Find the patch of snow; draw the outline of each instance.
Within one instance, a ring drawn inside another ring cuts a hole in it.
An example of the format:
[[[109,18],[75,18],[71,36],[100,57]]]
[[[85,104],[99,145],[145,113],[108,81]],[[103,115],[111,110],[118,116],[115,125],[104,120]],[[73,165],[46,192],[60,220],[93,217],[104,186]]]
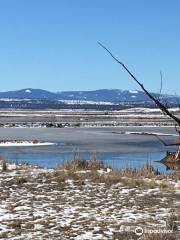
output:
[[[178,134],[168,134],[164,133],[152,132],[129,132],[127,131],[123,133],[127,134],[131,134],[144,135],[149,135],[164,136],[178,136]]]
[[[94,232],[87,232],[85,233],[84,233],[74,238],[76,240],[91,240],[89,239],[94,240],[92,239],[96,240],[94,239],[100,239],[98,240],[103,239],[103,235],[101,234],[97,234],[96,236],[92,233]]]
[[[137,94],[139,92],[136,90],[129,90],[129,93]]]
[[[121,192],[121,194],[128,194],[135,189],[122,189]]]
[[[22,211],[32,209],[30,207],[26,206],[17,206],[19,207],[15,207],[14,210],[17,211]]]
[[[0,98],[0,101],[4,101],[8,102],[15,101],[29,101],[32,99],[26,99],[22,98],[24,99],[12,98]]]
[[[130,108],[128,109],[118,111],[121,112],[125,112],[130,113],[128,112],[139,113],[150,113],[154,112],[154,113],[158,112],[157,113],[161,112],[161,110],[156,108]],[[180,109],[178,108],[169,108],[168,110],[172,112],[176,112],[180,111]]]
[[[59,102],[63,102],[63,103],[71,105],[72,104],[76,104],[83,105],[87,104],[94,105],[92,104],[97,105],[119,105],[112,102],[102,101],[92,101],[88,100],[90,101],[86,100],[58,100]]]
[[[24,142],[2,142],[0,143],[0,147],[9,147],[16,146],[14,147],[22,146],[20,147],[25,146],[44,146],[55,145],[56,143],[49,142],[45,142],[35,143],[27,141],[22,141]]]
[[[40,224],[35,224],[34,227],[35,230],[40,230],[44,229],[44,226]]]
[[[8,170],[16,170],[17,166],[14,162],[13,164],[8,164]]]
[[[26,89],[25,92],[27,93],[31,93],[31,90],[30,89]]]

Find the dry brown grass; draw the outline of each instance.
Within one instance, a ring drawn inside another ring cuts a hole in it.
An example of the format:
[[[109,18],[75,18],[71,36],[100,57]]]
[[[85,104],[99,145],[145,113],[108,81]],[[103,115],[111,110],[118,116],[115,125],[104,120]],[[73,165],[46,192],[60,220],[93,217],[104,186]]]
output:
[[[76,159],[65,162],[64,167],[63,165],[63,169],[72,171],[87,170],[99,170],[103,168],[104,168],[103,162],[96,159],[96,157],[91,158],[93,159],[88,160],[80,159]]]
[[[147,234],[143,234],[141,237],[136,235],[135,233],[131,232],[118,232],[114,233],[114,238],[112,239],[121,240],[131,240],[129,239],[134,240],[179,240],[179,236],[178,233],[155,233]]]
[[[28,182],[28,181],[27,177],[23,176],[18,176],[20,177],[16,177],[15,180],[16,184],[21,185]]]
[[[179,235],[173,233],[169,234],[171,233],[165,233],[167,234],[160,233],[162,234],[148,234],[142,237],[144,238],[141,239],[146,240],[179,240]]]
[[[93,182],[100,183],[104,183],[108,186],[115,184],[120,183],[126,186],[133,187],[154,188],[158,186],[162,189],[170,188],[170,185],[167,180],[171,178],[175,179],[176,175],[171,176],[161,175],[152,166],[147,163],[139,169],[133,169],[129,168],[116,170],[112,168],[110,172],[105,171],[107,170],[101,161],[99,161],[95,158],[90,159],[92,160],[75,159],[71,161],[66,162],[63,167],[56,169],[54,177],[55,176],[59,183],[68,179],[72,179],[78,182],[83,182],[86,178]],[[104,172],[102,174],[97,170],[101,170],[100,169]],[[157,179],[162,181],[159,183],[156,182]]]
[[[7,171],[7,162],[4,160],[2,160],[2,171]]]
[[[178,228],[179,224],[178,223],[180,220],[180,213],[175,213],[173,212],[166,221],[167,222],[167,226],[168,228],[173,230],[173,232],[178,232],[180,229]]]

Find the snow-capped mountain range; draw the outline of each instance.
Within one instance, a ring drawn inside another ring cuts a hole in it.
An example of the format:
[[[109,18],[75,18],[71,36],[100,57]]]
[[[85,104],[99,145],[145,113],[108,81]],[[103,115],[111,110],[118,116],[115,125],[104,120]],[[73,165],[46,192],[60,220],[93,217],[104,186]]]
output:
[[[29,88],[15,91],[0,92],[0,100],[4,100],[5,101],[18,99],[41,100],[63,100],[90,101],[104,101],[116,103],[125,102],[149,102],[150,100],[149,99],[144,92],[137,90],[130,90],[108,89],[104,89],[89,91],[72,91],[52,92],[40,89],[36,89]],[[159,98],[164,99],[170,103],[174,103],[176,104],[180,103],[180,96],[162,94],[162,95],[156,93],[152,93],[155,94],[153,95]]]

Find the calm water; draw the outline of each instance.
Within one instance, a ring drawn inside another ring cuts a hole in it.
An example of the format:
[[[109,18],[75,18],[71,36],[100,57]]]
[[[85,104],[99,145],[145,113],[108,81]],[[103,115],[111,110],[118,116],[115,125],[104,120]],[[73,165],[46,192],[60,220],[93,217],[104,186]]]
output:
[[[119,131],[125,130],[132,131],[132,128],[126,128],[96,128],[50,129],[0,129],[0,139],[7,139],[30,140],[34,139],[54,142],[57,144],[52,146],[30,147],[0,147],[0,156],[2,158],[17,162],[27,162],[38,165],[43,167],[52,168],[62,165],[65,161],[73,159],[75,154],[79,153],[81,158],[86,159],[90,159],[95,152],[97,159],[102,160],[105,164],[114,168],[124,168],[126,167],[137,168],[148,162],[161,172],[166,172],[166,166],[158,162],[160,160],[165,156],[167,149],[155,138],[151,136],[142,136],[119,134],[112,133],[114,130]],[[171,133],[174,129],[162,128],[138,128],[137,131],[142,131],[167,132]],[[167,136],[164,140],[171,140]]]
[[[79,155],[83,159],[90,159],[95,154],[98,159],[103,161],[106,166],[110,166],[114,168],[123,168],[128,167],[133,168],[137,168],[148,162],[153,165],[155,169],[157,169],[161,172],[166,172],[166,168],[162,163],[156,162],[165,156],[165,152],[136,152],[132,153],[112,152],[80,152],[74,149],[70,152],[64,151],[60,145],[55,146],[27,147],[5,147],[0,148],[0,154],[2,158],[17,162],[26,162],[39,165],[43,167],[52,168],[62,165],[65,161],[69,160],[74,159],[75,156]]]

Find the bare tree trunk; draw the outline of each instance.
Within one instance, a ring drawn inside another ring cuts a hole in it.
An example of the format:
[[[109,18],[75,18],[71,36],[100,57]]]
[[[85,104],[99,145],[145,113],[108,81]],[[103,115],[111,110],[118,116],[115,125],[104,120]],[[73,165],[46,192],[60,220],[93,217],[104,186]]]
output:
[[[175,122],[175,128],[177,132],[179,135],[179,141],[180,139],[180,119],[170,112],[166,106],[162,103],[161,104],[160,99],[158,99],[151,94],[135,76],[131,72],[124,64],[123,62],[122,62],[113,55],[110,50],[109,50],[103,45],[99,42],[98,43],[118,64],[120,64],[131,77],[141,88],[148,97],[155,103],[158,108]],[[176,143],[171,145],[177,145],[178,147],[177,151],[173,154],[173,160],[171,160],[173,162],[179,164],[180,162],[180,142]],[[168,162],[170,158],[171,159],[171,154],[168,153],[166,157],[165,157]],[[162,80],[162,72],[161,74],[161,82]],[[160,141],[166,146],[162,140]]]
[[[103,49],[107,51],[114,60],[124,68],[134,81],[138,84],[145,93],[156,105],[160,110],[172,119],[173,119],[180,129],[180,119],[178,118],[168,110],[166,106],[163,104],[157,99],[144,87],[142,83],[137,80],[137,79],[123,63],[119,60],[103,45],[99,42],[98,43]]]

